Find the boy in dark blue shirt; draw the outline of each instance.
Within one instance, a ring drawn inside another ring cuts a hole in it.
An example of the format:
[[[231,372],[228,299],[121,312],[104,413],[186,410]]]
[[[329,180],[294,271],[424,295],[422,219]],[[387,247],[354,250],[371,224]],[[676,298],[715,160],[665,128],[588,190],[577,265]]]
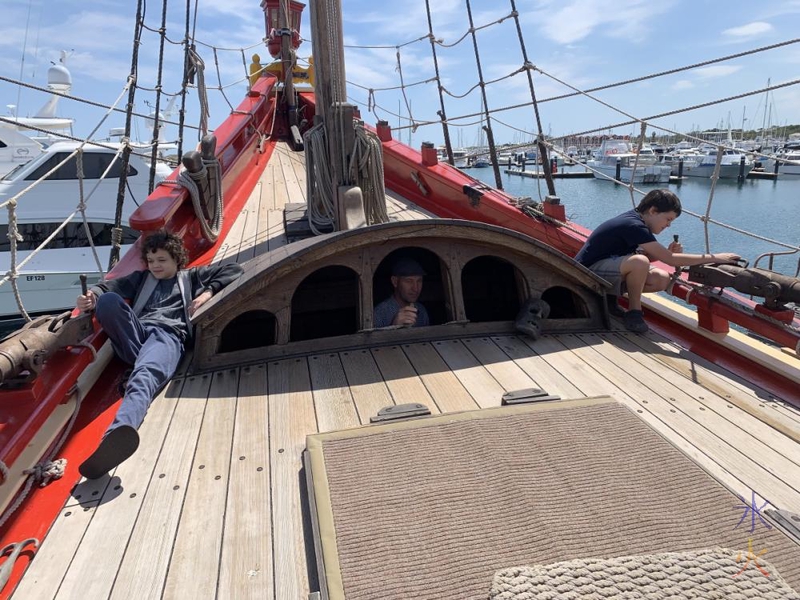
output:
[[[651,260],[657,260],[674,267],[714,263],[736,262],[740,257],[734,253],[698,254],[685,254],[681,244],[675,240],[666,248],[656,240],[655,235],[665,230],[681,214],[681,202],[675,194],[665,189],[658,189],[650,192],[643,197],[636,209],[630,210],[599,225],[587,239],[574,259],[611,283],[614,300],[612,312],[620,310],[616,304],[616,296],[627,293],[629,309],[624,315],[624,324],[628,330],[639,333],[647,332],[648,327],[644,320],[641,304],[641,294],[666,290],[671,276],[662,269],[650,266]]]
[[[238,263],[182,269],[187,261],[181,238],[161,230],[148,236],[142,245],[142,259],[148,268],[122,277],[100,282],[77,300],[77,308],[84,312],[94,310],[96,318],[107,334],[117,355],[127,363],[133,365],[124,393],[124,397],[115,417],[99,446],[79,467],[79,472],[88,479],[98,479],[132,455],[139,445],[138,428],[155,396],[174,374],[183,355],[185,341],[191,337],[191,316],[217,292],[243,274]]]

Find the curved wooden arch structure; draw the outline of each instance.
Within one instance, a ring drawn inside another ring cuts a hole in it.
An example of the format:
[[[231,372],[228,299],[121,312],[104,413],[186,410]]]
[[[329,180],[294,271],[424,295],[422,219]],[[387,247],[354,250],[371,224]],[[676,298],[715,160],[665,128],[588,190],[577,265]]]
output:
[[[488,257],[513,266],[516,292],[521,304],[528,298],[563,301],[566,307],[556,311],[542,323],[543,332],[588,331],[608,328],[604,299],[607,283],[559,251],[523,234],[497,226],[461,220],[429,219],[422,221],[395,222],[321,236],[292,244],[247,262],[243,277],[215,297],[195,319],[195,351],[192,370],[197,371],[322,350],[362,345],[368,340],[372,344],[446,337],[450,335],[483,334],[513,331],[513,321],[484,319],[480,323],[471,322],[466,313],[462,269],[477,258]],[[373,295],[373,279],[382,273],[381,267],[389,257],[404,249],[425,253],[436,263],[424,285],[441,289],[445,318],[425,328],[373,328],[373,308],[382,298]],[[328,304],[348,295],[334,273],[355,273],[355,289],[348,289],[354,304],[346,307],[356,317],[347,333],[295,336],[292,320],[303,319],[303,308],[295,305],[300,287],[315,277],[322,281],[318,289],[305,292],[304,297],[313,297],[315,306],[306,306],[307,312],[337,309]],[[233,338],[228,329],[250,313],[255,321],[239,330],[240,346],[232,349],[220,341]],[[269,328],[260,328],[256,322],[259,315],[274,319]],[[266,330],[274,332],[273,339],[251,339]],[[428,281],[435,276],[442,281]]]

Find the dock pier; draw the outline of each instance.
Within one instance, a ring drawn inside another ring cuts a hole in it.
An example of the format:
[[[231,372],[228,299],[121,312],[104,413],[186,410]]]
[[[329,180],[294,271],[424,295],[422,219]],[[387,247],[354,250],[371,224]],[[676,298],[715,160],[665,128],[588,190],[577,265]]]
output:
[[[592,178],[594,174],[590,171],[565,171],[561,168],[558,172],[552,173],[552,178]],[[518,169],[505,169],[505,174],[531,178],[544,178],[544,174],[543,171],[539,170],[530,171]]]

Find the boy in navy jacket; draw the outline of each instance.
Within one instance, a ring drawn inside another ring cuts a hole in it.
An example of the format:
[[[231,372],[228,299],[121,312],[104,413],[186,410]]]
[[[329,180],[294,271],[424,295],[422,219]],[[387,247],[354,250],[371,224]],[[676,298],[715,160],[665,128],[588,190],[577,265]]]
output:
[[[191,316],[216,293],[242,275],[242,269],[237,263],[184,269],[186,256],[181,239],[171,233],[160,231],[147,236],[142,246],[142,258],[148,268],[116,279],[100,282],[77,300],[77,308],[84,312],[94,310],[96,318],[107,334],[117,355],[132,367],[121,404],[113,421],[96,451],[79,466],[80,474],[89,479],[100,478],[133,454],[139,445],[138,428],[155,396],[174,374],[183,355],[184,344],[191,336]]]

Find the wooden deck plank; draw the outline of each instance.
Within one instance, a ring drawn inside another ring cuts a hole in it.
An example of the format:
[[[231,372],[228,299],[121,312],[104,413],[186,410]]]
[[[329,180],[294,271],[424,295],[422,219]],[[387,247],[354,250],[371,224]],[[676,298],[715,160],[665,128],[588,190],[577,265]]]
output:
[[[258,600],[272,596],[274,586],[270,486],[269,430],[266,364],[241,368],[231,455],[231,461],[219,577],[218,598],[229,598]]]
[[[253,190],[246,204],[248,212],[248,217],[242,233],[242,240],[235,261],[240,264],[254,257],[255,253],[255,246],[259,228],[262,226],[259,220],[261,201],[262,201],[263,183],[259,180]]]
[[[284,227],[283,216],[282,210],[270,210],[267,214],[267,223],[266,240],[269,252],[287,244],[287,239]]]
[[[230,262],[238,254],[241,243],[242,235],[248,216],[247,203],[243,209],[237,216],[224,241],[217,250],[214,256],[213,263],[226,262]]]
[[[560,341],[568,345],[586,343],[594,350],[602,354],[657,395],[669,401],[670,405],[680,411],[725,442],[745,455],[764,471],[796,492],[800,500],[800,467],[772,445],[781,434],[777,433],[770,437],[770,445],[753,436],[752,427],[756,427],[757,419],[749,417],[750,423],[742,427],[707,407],[689,393],[694,390],[695,394],[712,396],[712,392],[704,391],[691,381],[673,382],[670,377],[671,371],[667,369],[657,369],[658,364],[637,351],[634,355],[625,351],[631,347],[624,345],[624,340],[589,334],[578,336],[561,336]],[[799,447],[795,442],[786,447],[790,453],[797,454]],[[717,396],[713,399],[720,407],[725,405],[726,400]]]
[[[436,350],[463,385],[481,408],[498,406],[505,390],[465,346],[461,340],[439,340],[433,343]]]
[[[189,476],[202,421],[211,380],[209,374],[186,378],[161,451],[155,465],[152,477],[112,590],[111,598],[161,598],[171,558],[174,539],[179,526]]]
[[[316,419],[306,359],[289,359],[268,363],[270,455],[273,535],[273,548],[275,583],[274,600],[294,598],[306,598],[309,592],[306,549],[304,536],[301,491],[305,485],[300,481],[302,464],[301,456],[304,449],[306,436],[317,431]]]
[[[498,347],[524,371],[535,382],[535,386],[551,394],[558,395],[563,398],[576,398],[585,397],[584,393],[577,388],[542,357],[537,354],[517,336],[495,336],[491,338]]]
[[[370,423],[370,417],[375,416],[383,408],[394,405],[394,401],[371,353],[367,349],[341,352],[340,356],[361,424],[366,424]]]
[[[403,344],[403,349],[439,409],[443,413],[478,409],[479,405],[449,368],[441,357],[430,343]]]
[[[730,427],[719,417],[709,419],[706,411],[694,410],[690,403],[683,402],[680,407],[668,399],[681,391],[674,388],[600,336],[595,336],[595,343],[588,345],[576,336],[564,335],[548,341],[553,344],[564,344],[590,368],[596,370],[596,379],[615,386],[636,403],[635,410],[655,416],[664,424],[657,429],[666,436],[669,431],[674,431],[696,449],[691,455],[708,470],[724,481],[724,473],[732,474],[738,483],[734,490],[744,497],[749,498],[751,489],[755,491],[774,506],[794,511],[800,510],[800,494],[769,473],[749,456],[749,448],[734,427]],[[704,414],[700,422],[694,418],[696,412]]]
[[[307,172],[305,156],[305,152],[290,152],[289,155],[292,168],[298,185],[301,191],[301,195],[304,201],[306,201],[307,181]],[[301,200],[295,200],[299,202]]]
[[[270,166],[274,166],[275,186],[275,210],[282,212],[286,203],[292,202],[287,185],[283,178],[283,165],[281,161],[281,155],[280,153],[270,161]]]
[[[274,210],[274,184],[269,177],[265,175],[261,179],[262,186],[261,195],[261,200],[257,215],[257,223],[256,236],[254,242],[254,256],[260,255],[266,253],[269,249],[269,220],[268,216],[270,210]]]
[[[420,207],[414,203],[394,192],[390,190],[386,191],[387,212],[392,209],[394,213],[404,220],[412,220],[428,218],[436,218],[435,214]]]
[[[398,345],[389,347],[373,348],[371,352],[386,384],[396,404],[417,403],[425,404],[433,414],[438,414],[439,410],[434,401],[406,356]]]
[[[726,370],[695,354],[681,348],[672,342],[653,333],[646,336],[629,336],[631,342],[636,344],[651,356],[686,377],[713,391],[754,415],[762,414],[765,421],[772,423],[773,418],[777,429],[790,433],[795,440],[800,436],[800,410],[777,398],[768,392],[739,376]]]
[[[720,416],[755,438],[756,445],[763,445],[763,440],[769,440],[769,448],[779,453],[792,463],[785,474],[786,481],[792,481],[791,473],[795,473],[798,486],[800,486],[800,472],[791,469],[800,466],[800,428],[796,440],[784,434],[763,420],[759,412],[753,412],[739,407],[730,394],[723,396],[717,392],[689,379],[672,369],[657,368],[662,364],[633,341],[632,336],[615,336],[613,342],[621,351],[631,354],[644,366],[658,373],[664,380],[677,387],[691,397],[694,401]],[[738,395],[736,400],[748,401]]]
[[[298,154],[290,149],[288,145],[284,145],[281,152],[278,157],[280,162],[282,175],[283,179],[288,195],[292,200],[287,200],[290,202],[296,202],[305,201],[305,186],[300,183],[297,176],[295,167],[296,159],[292,156]]]
[[[489,338],[469,338],[464,340],[465,345],[500,385],[507,391],[536,387],[536,382],[517,365],[513,361],[509,361],[507,356],[500,347]],[[499,398],[496,405],[500,405]]]
[[[161,449],[181,393],[183,380],[173,380],[153,402],[146,418],[139,430],[140,444],[137,452],[115,470],[112,477],[99,480],[108,482],[94,517],[86,530],[72,562],[60,588],[57,598],[107,598],[114,582],[112,578],[100,578],[95,576],[99,568],[105,572],[116,573],[122,561],[126,546],[133,530],[153,474],[153,468]],[[82,496],[82,487],[94,487],[94,481],[78,484],[73,494]],[[60,540],[62,551],[69,552]]]
[[[99,500],[80,505],[74,505],[62,509],[52,526],[21,581],[10,598],[14,600],[27,600],[34,599],[47,600],[55,598],[64,577],[68,570],[78,547],[95,513]],[[17,560],[24,561],[29,560],[23,555]]]
[[[228,482],[239,373],[237,368],[214,373],[185,496],[182,518],[176,536],[163,598],[215,598],[218,579]]]
[[[276,167],[279,163],[275,158],[275,153],[282,143],[279,142],[271,155],[268,163],[265,167],[260,179],[263,183],[262,194],[262,204],[269,210],[275,210],[275,197],[277,188],[280,183],[276,178]]]
[[[355,427],[360,424],[353,398],[348,386],[343,366],[337,353],[327,353],[307,357],[311,382],[318,428],[320,432],[324,432]]]

